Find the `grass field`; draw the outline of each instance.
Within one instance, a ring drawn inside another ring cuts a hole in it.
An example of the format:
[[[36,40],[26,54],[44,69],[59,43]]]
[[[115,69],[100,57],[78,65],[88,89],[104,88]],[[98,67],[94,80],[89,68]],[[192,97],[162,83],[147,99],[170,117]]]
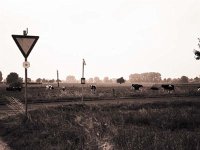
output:
[[[90,100],[105,99],[126,98],[141,98],[141,97],[145,98],[152,97],[167,97],[180,96],[184,97],[189,96],[200,96],[200,91],[197,91],[198,84],[183,84],[175,85],[175,92],[170,93],[170,95],[167,91],[163,91],[161,88],[159,91],[153,91],[149,88],[153,85],[151,84],[145,84],[143,89],[141,92],[132,90],[130,85],[128,84],[118,85],[120,84],[106,85],[97,85],[97,90],[95,94],[92,94],[90,90],[90,86],[91,85],[88,84],[84,85],[84,99]],[[66,86],[66,90],[64,91],[54,85],[55,89],[53,90],[46,90],[45,85],[31,86],[28,87],[28,102],[30,103],[39,102],[43,102],[64,101],[71,100],[75,101],[80,100],[81,96],[81,85],[79,84],[61,84],[60,87],[65,86]],[[0,90],[0,104],[5,103],[6,103],[5,98],[5,96],[14,97],[20,99],[23,103],[24,97],[24,87],[21,92],[10,92],[5,90],[5,85],[3,88],[1,85]],[[156,86],[160,87],[160,84]],[[113,94],[113,88],[115,92]]]
[[[130,85],[115,85],[111,86],[101,85],[97,86],[97,93],[91,94],[89,85],[85,85],[84,90],[84,98],[91,101],[84,104],[70,104],[59,106],[54,105],[54,104],[41,108],[34,105],[35,109],[30,109],[28,114],[29,118],[25,120],[24,115],[16,113],[15,115],[3,117],[0,117],[0,146],[2,142],[12,149],[20,150],[24,149],[31,150],[43,150],[86,149],[96,149],[137,150],[172,150],[200,150],[200,101],[198,101],[200,94],[197,90],[198,85],[188,84],[176,85],[176,90],[172,94],[162,90],[156,91],[150,91],[151,85],[145,85],[142,91],[138,92],[131,90]],[[67,89],[63,92],[59,87],[52,90],[46,90],[44,85],[36,86],[32,86],[28,88],[28,102],[31,103],[43,102],[45,106],[45,102],[69,101],[76,102],[80,101],[81,93],[81,86],[77,84],[66,85]],[[8,104],[7,97],[13,97],[18,99],[23,103],[24,95],[24,89],[20,92],[7,92],[4,87],[0,87],[0,104]],[[131,100],[126,103],[122,98]],[[5,115],[6,112],[1,111],[0,115]],[[105,103],[109,99],[111,103]],[[101,104],[98,102],[100,99],[103,103]],[[115,89],[115,93],[113,95],[113,89]],[[1,110],[5,105],[1,105]],[[16,102],[12,104],[18,105]]]
[[[84,104],[73,104],[54,107],[48,107],[41,109],[34,110],[29,112],[29,119],[26,121],[22,115],[11,116],[0,120],[0,135],[2,139],[12,149],[20,150],[24,149],[31,150],[31,149],[38,150],[46,149],[50,150],[57,149],[61,150],[68,149],[104,149],[102,148],[121,150],[156,150],[154,149],[161,150],[196,150],[200,149],[200,101],[175,101],[170,101],[170,97],[168,101],[160,101],[148,103],[138,103],[106,104],[92,104],[88,105]]]

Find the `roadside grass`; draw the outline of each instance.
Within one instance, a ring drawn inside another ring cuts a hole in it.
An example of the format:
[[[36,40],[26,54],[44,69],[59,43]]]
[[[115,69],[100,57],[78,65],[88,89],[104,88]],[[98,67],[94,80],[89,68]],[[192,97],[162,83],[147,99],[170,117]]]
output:
[[[196,150],[200,149],[200,102],[196,101],[170,101],[168,102],[157,102],[141,104],[140,103],[136,104],[127,103],[119,104],[103,104],[95,105],[77,104],[54,107],[48,107],[31,111],[29,111],[29,118],[25,119],[23,115],[19,114],[5,118],[0,120],[0,135],[7,144],[12,148],[18,150],[26,149],[29,150],[39,150],[46,149],[50,150],[57,149],[61,150],[68,149],[87,149],[91,150],[96,149],[139,150],[169,150],[173,149],[180,150]]]

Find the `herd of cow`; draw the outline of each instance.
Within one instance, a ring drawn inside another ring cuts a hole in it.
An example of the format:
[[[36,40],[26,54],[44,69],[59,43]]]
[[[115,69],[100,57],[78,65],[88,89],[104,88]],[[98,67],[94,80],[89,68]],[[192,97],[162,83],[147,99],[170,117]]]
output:
[[[175,91],[175,86],[171,84],[162,84],[161,86],[164,90],[169,92],[170,93],[171,91]],[[140,91],[143,87],[143,85],[139,84],[133,84],[131,85],[131,89],[132,89],[136,91]],[[95,94],[96,93],[96,89],[97,89],[95,85],[90,85],[90,89],[92,94]],[[149,89],[156,91],[157,90],[159,90],[159,87],[153,86]],[[51,85],[47,85],[46,88],[47,89],[51,90],[55,88]],[[62,91],[65,91],[66,89],[66,87],[62,87]],[[114,92],[114,89],[113,90]]]
[[[157,91],[161,89],[162,88],[163,90],[169,92],[167,93],[172,93],[170,92],[175,91],[175,86],[172,84],[161,84],[161,86],[160,87],[156,86],[154,86],[150,87],[150,90]],[[132,84],[131,87],[132,90],[137,91],[142,91],[143,85],[139,84]],[[7,87],[6,90],[9,91],[21,91],[22,87]],[[96,93],[96,89],[97,89],[95,85],[90,85],[91,93],[94,94]],[[51,85],[47,85],[46,88],[48,90],[52,90],[55,88]],[[61,90],[64,91],[66,90],[66,87],[62,87]],[[197,91],[200,91],[200,85],[197,89]],[[114,93],[114,88],[113,91]]]
[[[170,94],[171,91],[175,91],[175,86],[171,84],[162,84],[161,87],[162,88],[165,90],[167,90]],[[136,91],[141,89],[142,87],[143,89],[143,85],[139,84],[132,84],[132,89],[136,90]],[[150,89],[155,91],[160,89],[158,88],[160,87],[155,86],[152,86]]]

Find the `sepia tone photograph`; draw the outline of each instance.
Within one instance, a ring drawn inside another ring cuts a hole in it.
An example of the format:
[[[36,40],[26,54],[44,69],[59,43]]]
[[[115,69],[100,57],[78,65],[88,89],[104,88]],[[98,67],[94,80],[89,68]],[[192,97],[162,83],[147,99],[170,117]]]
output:
[[[195,0],[61,0],[0,0],[0,150],[200,150],[200,0]]]

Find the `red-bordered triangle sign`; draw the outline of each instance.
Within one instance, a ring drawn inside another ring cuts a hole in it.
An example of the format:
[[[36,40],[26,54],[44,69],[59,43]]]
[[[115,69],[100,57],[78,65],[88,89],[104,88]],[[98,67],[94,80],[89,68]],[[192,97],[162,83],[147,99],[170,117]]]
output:
[[[31,51],[35,45],[37,41],[39,38],[39,36],[32,36],[16,35],[12,35],[13,38],[16,44],[25,58],[27,58],[29,55]]]

